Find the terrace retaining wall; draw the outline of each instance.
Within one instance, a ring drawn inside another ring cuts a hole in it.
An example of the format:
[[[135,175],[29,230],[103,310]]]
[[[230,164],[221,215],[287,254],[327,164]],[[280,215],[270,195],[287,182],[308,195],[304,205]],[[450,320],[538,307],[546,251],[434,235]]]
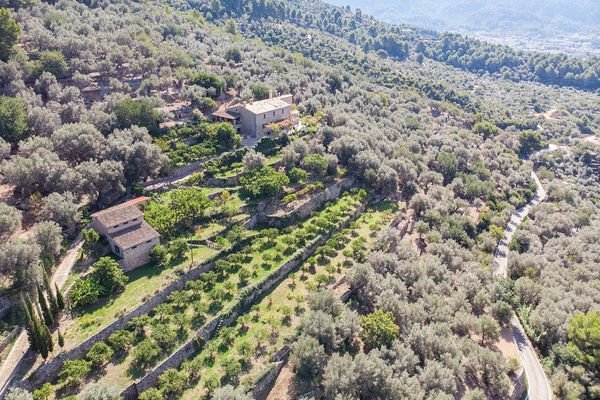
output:
[[[216,258],[203,262],[192,268],[154,295],[148,300],[127,314],[121,317],[99,331],[74,348],[60,354],[48,362],[42,365],[38,368],[28,377],[17,384],[16,386],[31,390],[38,387],[45,382],[53,380],[57,376],[61,369],[64,362],[68,360],[83,358],[95,343],[106,340],[111,334],[120,329],[124,329],[129,321],[134,318],[146,314],[163,302],[167,300],[168,296],[174,292],[183,289],[188,280],[196,280],[203,274],[213,269],[215,264]],[[242,241],[226,252],[222,253],[217,258],[236,251],[247,242],[250,238]],[[29,349],[28,355],[32,352]]]
[[[291,349],[289,346],[285,346],[275,353],[271,359],[271,360],[276,366],[258,380],[251,392],[252,398],[256,400],[266,400],[268,397],[281,371],[287,363]]]
[[[0,343],[0,353],[6,349],[12,340],[16,338],[20,333],[22,328],[19,326],[15,326],[11,331]]]
[[[253,400],[266,400],[268,397],[282,370],[288,362],[291,348],[287,345],[277,351],[273,356],[271,361],[276,363],[276,367],[272,369],[258,380],[251,391]],[[350,297],[360,289],[360,287],[356,288],[348,289],[340,296],[340,300],[344,303],[348,301]]]
[[[142,188],[150,188],[147,190],[154,190],[161,189],[165,185],[175,180],[184,178],[189,175],[202,170],[202,165],[206,162],[211,160],[215,158],[215,156],[211,156],[206,158],[199,161],[193,162],[184,166],[171,170],[169,174],[166,176],[154,179],[153,180],[141,183]]]
[[[258,223],[280,228],[292,225],[307,218],[313,212],[321,207],[326,202],[338,198],[342,191],[346,190],[353,186],[355,181],[353,177],[348,177],[342,179],[315,195],[307,201],[296,208],[290,211],[280,215],[274,215],[258,214]]]
[[[268,293],[273,287],[281,282],[304,262],[321,246],[332,236],[333,232],[317,238],[300,252],[295,254],[293,258],[271,273],[267,279],[248,289],[250,293],[240,299],[232,308],[230,313],[225,312],[215,318],[199,330],[196,335],[181,346],[168,358],[146,375],[126,388],[120,395],[126,400],[134,400],[145,390],[151,387],[155,387],[159,376],[168,369],[177,368],[187,359],[191,357],[203,347],[202,343],[212,339],[215,335],[218,327],[225,327],[231,324],[246,310],[254,304],[256,300]],[[346,228],[365,210],[365,204],[361,203],[355,210],[352,216],[339,227],[338,231]]]

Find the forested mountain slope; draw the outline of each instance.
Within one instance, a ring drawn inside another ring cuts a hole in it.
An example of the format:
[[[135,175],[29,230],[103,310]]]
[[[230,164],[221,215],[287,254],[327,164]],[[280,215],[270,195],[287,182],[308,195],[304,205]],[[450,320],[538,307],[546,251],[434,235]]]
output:
[[[562,0],[546,1],[517,0],[499,1],[470,0],[454,1],[397,1],[375,0],[371,1],[359,0],[330,0],[326,2],[339,6],[350,6],[390,23],[404,23],[436,30],[468,33],[480,37],[492,36],[502,43],[518,43],[524,48],[533,50],[537,47],[543,49],[563,49],[569,53],[582,54],[589,52],[596,55],[600,48],[599,27],[600,21],[600,5],[593,0],[575,2]]]
[[[220,15],[224,12],[233,15],[245,15],[254,18],[270,18],[295,24],[299,26],[316,28],[343,38],[358,45],[365,51],[377,51],[381,57],[389,56],[398,59],[413,57],[417,59],[430,58],[463,69],[482,74],[487,73],[500,77],[517,81],[526,80],[592,90],[600,89],[600,57],[580,58],[570,58],[563,54],[549,54],[520,52],[506,46],[494,45],[454,34],[442,34],[419,30],[406,29],[382,23],[369,16],[329,5],[317,0],[306,0],[295,2],[275,0],[264,2],[247,2],[225,1],[223,3],[193,0],[190,4],[198,5],[210,15]]]
[[[501,1],[467,0],[450,1],[452,0],[398,1],[374,0],[328,0],[327,2],[341,6],[348,5],[352,7],[361,8],[376,17],[381,17],[379,12],[395,13],[404,20],[413,20],[414,24],[433,28],[437,30],[450,29],[461,26],[472,25],[473,30],[493,30],[497,28],[514,28],[520,24],[525,31],[544,22],[551,27],[561,24],[563,31],[583,31],[595,28],[600,17],[600,5],[592,0],[582,0],[574,2],[565,0],[505,0]]]
[[[561,234],[581,234],[581,244],[593,237],[597,224],[597,191],[592,172],[598,158],[593,142],[600,129],[600,105],[594,92],[538,83],[521,53],[499,46],[518,64],[505,70],[515,81],[451,66],[426,55],[443,42],[429,41],[426,31],[409,32],[317,2],[169,0],[139,3],[131,0],[100,0],[88,3],[60,0],[56,2],[18,3],[0,12],[6,34],[0,57],[0,175],[1,182],[0,267],[4,295],[24,294],[26,313],[19,309],[6,317],[7,323],[26,325],[38,353],[16,383],[34,391],[36,398],[117,398],[130,387],[143,400],[180,398],[247,399],[259,380],[273,371],[272,359],[287,344],[292,348],[293,388],[321,399],[460,398],[507,398],[519,379],[519,364],[497,348],[501,329],[518,306],[532,309],[531,328],[543,354],[554,362],[550,371],[563,397],[596,398],[596,375],[581,373],[582,359],[594,352],[583,345],[578,354],[564,351],[571,337],[563,332],[574,317],[597,306],[593,297],[577,302],[571,290],[559,317],[543,321],[552,297],[533,297],[561,265],[557,260],[544,275],[542,265],[515,271],[516,282],[495,280],[492,273],[493,252],[511,215],[535,195],[529,156],[550,141],[571,146],[584,140],[591,142],[572,170],[581,170],[587,187],[577,195],[557,192],[557,201],[571,201],[565,209],[576,223],[544,220],[541,235],[554,235],[550,249],[566,246]],[[96,261],[94,234],[84,229],[88,213],[142,193],[152,197],[143,216],[163,237],[150,265],[125,276],[112,260]],[[269,137],[251,149],[244,148],[233,125],[210,120],[211,113],[237,97],[247,101],[268,97],[270,93],[291,93],[301,128]],[[86,239],[82,256],[89,275],[73,272],[74,289],[66,297],[71,313],[51,310],[53,289],[46,286],[67,241],[81,231]],[[352,182],[354,189],[280,229],[253,225],[250,216],[269,210],[276,216],[309,202],[343,180]],[[338,291],[348,288],[358,289],[351,303],[341,304]],[[171,180],[173,168],[191,166],[195,174]],[[87,338],[110,326],[115,330],[90,345]],[[168,184],[155,191],[147,180],[162,175]],[[14,391],[9,400],[31,399],[27,391]],[[174,359],[169,358],[186,344],[193,351]],[[574,272],[593,261],[593,255],[576,262]],[[384,229],[394,217],[405,230]],[[535,238],[535,244],[520,253],[542,254]],[[592,293],[594,283],[582,281],[577,286]],[[183,282],[166,295],[161,292],[173,282]],[[455,36],[446,36],[446,45],[457,45]],[[579,204],[586,209],[580,217],[575,209]],[[149,300],[157,303],[137,313]],[[208,325],[212,333],[198,340]],[[285,269],[297,261],[296,272]],[[566,252],[564,268],[572,265]],[[136,389],[141,380],[152,384]]]

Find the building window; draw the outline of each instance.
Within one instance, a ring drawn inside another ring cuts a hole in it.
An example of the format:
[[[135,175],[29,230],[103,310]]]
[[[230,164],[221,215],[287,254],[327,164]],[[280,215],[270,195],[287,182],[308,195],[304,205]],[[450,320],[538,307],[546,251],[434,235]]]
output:
[[[263,119],[266,119],[266,114],[264,114],[263,117]]]
[[[275,110],[274,112],[273,110],[273,116],[277,115],[276,114]]]
[[[152,240],[148,240],[146,243],[148,244],[152,242]]]
[[[131,248],[132,250],[137,248],[137,244],[136,246],[134,246]]]
[[[122,224],[125,225],[126,225],[130,222],[128,221],[127,221]]]
[[[115,245],[114,248],[115,253],[117,254],[121,254],[121,251],[119,247]]]
[[[119,226],[119,224],[118,224],[114,226],[112,227],[114,228],[118,228]]]

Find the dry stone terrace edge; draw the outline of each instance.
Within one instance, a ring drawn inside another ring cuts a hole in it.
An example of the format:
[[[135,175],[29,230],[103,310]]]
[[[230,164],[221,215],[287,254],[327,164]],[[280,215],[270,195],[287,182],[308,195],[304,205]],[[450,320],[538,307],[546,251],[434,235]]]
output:
[[[202,274],[214,269],[214,261],[232,252],[238,251],[240,247],[246,244],[247,239],[215,258],[199,264],[188,271],[140,306],[115,321],[87,339],[76,347],[59,355],[36,369],[32,374],[14,385],[29,390],[33,390],[45,382],[55,379],[62,368],[64,361],[83,358],[95,343],[106,340],[115,331],[125,328],[128,322],[132,319],[147,313],[166,300],[171,293],[183,289],[187,280],[197,280]],[[338,197],[342,191],[342,187],[332,191],[326,190],[320,193],[326,193],[326,195],[317,197],[319,201],[310,201],[280,217],[281,219],[291,223],[300,215],[308,215],[320,207],[326,202]],[[244,226],[251,229],[261,217],[256,215]],[[353,178],[339,182],[345,188],[350,188],[354,182]],[[32,356],[30,350],[15,368],[19,368],[24,361]],[[295,214],[295,218],[289,218],[290,214]],[[271,218],[269,222],[274,222],[277,218]],[[283,222],[275,225],[282,226]]]
[[[64,362],[68,360],[83,358],[95,343],[106,340],[111,334],[120,329],[124,329],[129,321],[134,318],[146,314],[160,304],[167,300],[168,296],[174,292],[183,289],[188,280],[196,280],[203,274],[210,271],[214,268],[216,259],[236,251],[248,242],[252,238],[248,238],[239,243],[231,249],[210,260],[200,263],[182,275],[176,280],[154,295],[148,300],[133,310],[102,329],[74,348],[58,355],[50,361],[40,366],[28,377],[17,383],[16,386],[29,390],[33,390],[41,385],[45,382],[55,379],[60,371]]]
[[[287,276],[304,262],[337,231],[344,229],[350,225],[366,208],[365,203],[361,203],[354,211],[353,215],[334,231],[321,236],[290,260],[277,269],[267,280],[259,284],[259,287],[232,307],[233,311],[229,314],[222,314],[216,317],[199,330],[195,336],[190,339],[152,371],[125,389],[121,394],[125,400],[134,400],[138,398],[139,394],[151,387],[155,387],[159,376],[168,369],[178,367],[202,348],[203,343],[211,339],[215,336],[218,326],[225,327],[231,325],[243,312],[242,310],[246,309],[284,280]]]

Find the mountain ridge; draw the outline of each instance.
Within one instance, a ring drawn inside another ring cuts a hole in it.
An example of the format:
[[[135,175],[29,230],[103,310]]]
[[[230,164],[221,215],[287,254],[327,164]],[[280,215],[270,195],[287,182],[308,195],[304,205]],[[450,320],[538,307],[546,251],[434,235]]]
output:
[[[443,1],[422,0],[418,2],[374,0],[367,2],[363,0],[326,0],[336,6],[347,6],[357,8],[386,22],[407,24],[442,31],[448,31],[473,35],[490,40],[500,41],[504,38],[504,43],[528,50],[561,51],[576,55],[595,54],[600,53],[599,33],[600,27],[600,3],[584,1],[575,4],[562,0],[550,2],[515,0],[506,1],[499,4],[477,0]]]

